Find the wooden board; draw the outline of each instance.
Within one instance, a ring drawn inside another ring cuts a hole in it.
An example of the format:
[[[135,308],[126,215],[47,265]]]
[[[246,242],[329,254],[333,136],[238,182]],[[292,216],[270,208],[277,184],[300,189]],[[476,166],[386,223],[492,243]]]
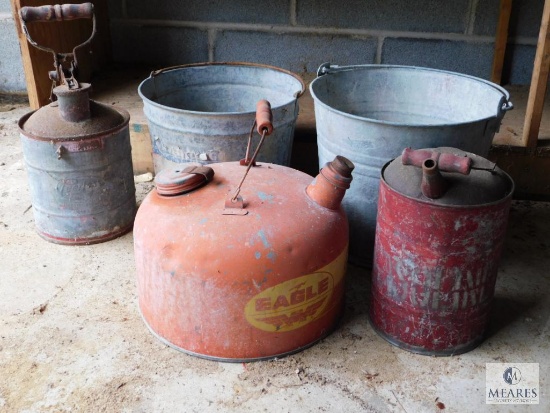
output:
[[[512,0],[501,0],[500,5],[500,9],[496,35],[495,40],[495,47],[491,78],[494,83],[500,84],[501,82],[502,72],[506,48],[508,36],[508,29],[512,6]]]
[[[49,103],[52,83],[47,73],[54,69],[53,56],[30,45],[24,35],[19,17],[19,10],[25,6],[37,6],[51,4],[55,4],[50,1],[38,0],[11,0],[12,7],[17,33],[19,39],[30,105],[33,110]],[[58,52],[71,52],[74,47],[84,41],[90,36],[92,25],[91,20],[75,20],[60,22],[36,22],[27,25],[30,36],[39,44],[51,48]],[[97,33],[91,45],[80,50],[77,55],[79,66],[78,81],[89,81],[93,71],[105,66],[111,59],[110,39],[108,21],[107,0],[93,0],[97,24]],[[72,3],[83,3],[83,1],[72,1]]]
[[[547,177],[550,175],[550,148],[542,147],[537,148],[533,154],[528,148],[524,148],[500,146],[492,146],[489,158],[510,175],[514,181],[516,188],[514,198],[519,199],[544,200],[550,200],[550,182]]]
[[[546,0],[544,6],[537,47],[532,78],[526,112],[523,135],[523,146],[533,149],[537,146],[540,125],[544,103],[550,65],[550,0]]]

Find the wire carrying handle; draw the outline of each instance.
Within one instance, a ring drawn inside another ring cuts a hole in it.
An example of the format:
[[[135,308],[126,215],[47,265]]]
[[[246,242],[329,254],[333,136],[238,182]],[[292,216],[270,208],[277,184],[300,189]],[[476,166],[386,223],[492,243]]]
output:
[[[266,99],[258,101],[256,108],[256,116],[249,135],[245,159],[240,161],[241,165],[246,165],[247,168],[234,194],[230,199],[233,204],[238,201],[240,191],[243,184],[251,167],[255,165],[255,160],[264,142],[266,136],[270,135],[273,131],[273,117],[270,104]],[[250,157],[250,153],[254,129],[256,129],[261,138],[251,158]]]
[[[77,4],[48,5],[35,7],[22,7],[20,11],[20,16],[22,29],[29,43],[38,49],[44,51],[53,55],[55,70],[49,72],[49,77],[53,82],[52,91],[55,85],[66,84],[69,89],[79,89],[80,85],[75,78],[78,66],[76,51],[91,43],[96,33],[96,18],[94,12],[94,7],[92,3],[88,2],[87,3]],[[82,43],[75,46],[71,52],[57,52],[53,49],[49,47],[43,46],[34,41],[30,35],[26,24],[34,22],[59,22],[73,20],[78,19],[92,19],[92,31],[90,37]],[[51,93],[50,100],[55,96]]]

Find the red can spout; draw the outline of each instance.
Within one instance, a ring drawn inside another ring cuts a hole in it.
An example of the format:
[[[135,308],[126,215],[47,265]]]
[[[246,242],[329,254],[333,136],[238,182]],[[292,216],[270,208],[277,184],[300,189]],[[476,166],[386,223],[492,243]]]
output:
[[[469,175],[472,168],[472,158],[465,156],[457,156],[450,153],[428,150],[413,150],[409,148],[404,148],[401,158],[403,165],[409,165],[422,168],[422,173],[421,191],[424,196],[431,199],[437,199],[443,197],[449,186],[449,182],[442,176],[441,171],[451,173],[459,173],[465,175]]]
[[[352,172],[355,167],[351,161],[342,156],[337,156],[332,162],[327,163],[310,185],[306,188],[306,192],[309,197],[318,204],[324,207],[334,210],[338,209],[347,189],[349,189],[352,178]]]
[[[439,168],[437,160],[431,159],[426,159],[422,165],[422,169],[423,173],[422,177],[421,190],[423,195],[431,199],[437,199],[444,195],[448,187],[448,183],[441,174]]]

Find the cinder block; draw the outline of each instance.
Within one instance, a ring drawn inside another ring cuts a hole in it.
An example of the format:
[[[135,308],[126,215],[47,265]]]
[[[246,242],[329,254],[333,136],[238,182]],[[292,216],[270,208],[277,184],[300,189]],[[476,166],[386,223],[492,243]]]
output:
[[[342,3],[335,2],[331,0],[297,0],[297,21],[299,25],[345,28],[376,29],[382,30],[440,32],[463,33],[466,27],[468,6],[469,0],[442,1],[438,0],[417,0],[413,1],[393,0],[348,0]]]
[[[354,38],[346,36],[336,36],[313,34],[284,34],[241,31],[227,31],[218,33],[215,44],[215,51],[214,56],[216,61],[245,61],[272,65],[299,73],[308,72],[315,73],[319,65],[325,62],[342,65],[366,63],[373,63],[376,55],[377,39],[371,38]]]
[[[138,26],[117,24],[111,26],[111,34],[114,60],[119,62],[148,64],[156,68],[162,68],[170,65],[208,61],[208,35],[206,31],[192,29],[168,27]]]
[[[3,39],[0,43],[0,92],[9,93],[22,93],[26,92],[26,85],[19,45],[14,22],[11,20],[7,21],[0,21],[0,38]]]
[[[420,39],[389,38],[384,41],[382,56],[382,63],[418,66],[453,71],[487,79],[490,77],[494,47],[493,43],[471,43],[459,41],[451,41]]]
[[[512,9],[509,26],[509,36],[513,38],[517,36],[534,37],[538,36],[544,4],[544,0],[517,0],[512,2]],[[487,35],[495,35],[497,26],[500,9],[500,0],[484,0],[478,2],[474,30],[474,34]]]
[[[510,33],[511,37],[519,36],[534,37],[538,37],[544,4],[544,0],[525,0],[517,1],[518,0],[512,2],[512,11],[510,21]]]
[[[474,34],[492,36],[494,36],[496,32],[499,16],[500,8],[500,0],[483,0],[478,2],[474,24]]]
[[[108,13],[110,18],[121,18],[123,14],[122,11],[122,1],[124,0],[109,0],[107,1],[108,9]]]
[[[11,7],[10,0],[0,0],[0,13],[12,13],[12,9]]]
[[[536,46],[522,45],[509,45],[506,52],[503,73],[503,83],[507,84],[524,85],[530,84],[532,75],[536,50]]]
[[[180,1],[170,0],[158,2],[147,0],[127,1],[127,10],[130,18],[194,21],[253,23],[282,24],[288,24],[290,15],[290,0],[277,1],[265,0],[241,0],[233,1],[213,0],[209,1],[197,0]]]

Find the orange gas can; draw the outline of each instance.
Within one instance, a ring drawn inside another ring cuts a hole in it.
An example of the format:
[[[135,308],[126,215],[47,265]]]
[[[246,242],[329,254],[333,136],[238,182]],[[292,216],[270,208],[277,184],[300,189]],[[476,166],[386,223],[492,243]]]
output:
[[[168,345],[197,356],[227,361],[248,361],[275,357],[299,351],[327,335],[335,325],[343,309],[344,283],[348,245],[348,223],[340,203],[351,181],[352,162],[342,157],[336,157],[334,161],[327,164],[316,178],[287,167],[271,164],[254,164],[253,160],[188,167],[159,173],[156,178],[156,188],[146,197],[137,214],[134,229],[139,305],[144,321],[155,335]],[[263,126],[262,132],[270,132],[264,123],[257,122]]]

